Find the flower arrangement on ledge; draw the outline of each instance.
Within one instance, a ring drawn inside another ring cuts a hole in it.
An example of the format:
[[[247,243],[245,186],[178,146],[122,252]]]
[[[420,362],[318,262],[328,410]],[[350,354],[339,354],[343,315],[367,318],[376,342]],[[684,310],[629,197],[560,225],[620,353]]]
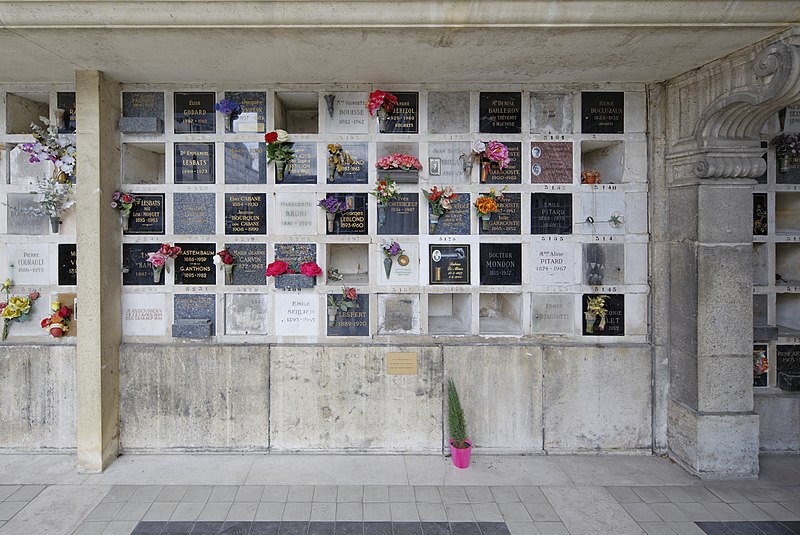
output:
[[[31,308],[33,302],[41,295],[36,291],[30,293],[26,296],[12,296],[11,291],[12,281],[7,278],[2,285],[2,289],[6,294],[6,301],[0,303],[0,315],[3,319],[2,341],[5,341],[8,335],[10,325],[12,321],[27,321]]]
[[[350,166],[356,163],[356,161],[348,152],[344,150],[341,144],[328,144],[327,147],[329,155],[328,160],[329,177],[331,182],[334,182],[337,174],[342,175],[347,167],[344,166]]]
[[[418,181],[418,173],[422,169],[422,165],[417,158],[412,155],[397,153],[379,159],[375,166],[379,170],[392,175],[393,179],[399,182],[409,182],[413,183]]]
[[[385,257],[383,261],[387,279],[389,278],[394,262],[394,257],[401,255],[404,251],[398,242],[387,238],[382,245],[382,250]]]
[[[233,121],[238,118],[238,117],[242,111],[241,105],[236,101],[227,99],[222,99],[217,103],[215,105],[215,110],[221,113],[225,118],[226,132],[234,132]]]
[[[351,287],[343,287],[341,296],[337,299],[334,295],[328,295],[328,305],[327,309],[328,315],[328,326],[335,326],[338,311],[346,311],[352,308],[358,308],[358,295],[356,289]]]
[[[226,284],[232,284],[232,275],[235,264],[235,259],[225,247],[224,249],[216,253],[213,259],[214,264],[224,271]]]
[[[164,242],[160,247],[159,251],[148,253],[148,257],[146,261],[151,264],[153,272],[153,279],[154,283],[159,283],[161,279],[161,274],[164,269],[169,273],[168,259],[175,260],[181,252],[181,248],[176,246],[172,246]]]
[[[600,171],[594,170],[583,170],[581,173],[581,184],[601,184],[601,175]]]
[[[790,160],[800,158],[800,134],[782,133],[771,139],[770,143],[775,146],[775,152],[782,172],[788,171],[790,166]]]
[[[430,206],[429,223],[429,230],[432,235],[440,217],[452,208],[452,204],[458,197],[451,187],[447,186],[440,190],[434,185],[430,191],[422,190],[424,195],[428,201]]]
[[[134,194],[121,191],[115,191],[112,197],[111,207],[115,209],[119,210],[120,223],[122,227],[123,231],[127,231],[129,226],[129,219],[133,206],[138,202],[136,197]]]
[[[285,130],[277,129],[264,135],[267,146],[267,157],[269,162],[275,162],[276,170],[276,181],[282,181],[288,165],[289,167],[294,157],[294,151],[292,149],[294,143],[289,141],[289,134]]]
[[[316,262],[312,261],[302,263],[298,266],[278,259],[268,265],[265,275],[275,277],[275,281],[276,287],[296,289],[303,288],[309,288],[314,285],[316,276],[322,274],[322,270]]]
[[[498,193],[495,188],[491,188],[488,194],[484,194],[479,196],[474,204],[476,208],[478,215],[481,220],[483,230],[488,230],[488,224],[492,213],[498,212],[498,201],[503,200],[503,193],[508,190],[508,186],[506,186]]]
[[[464,171],[468,177],[471,172],[473,161],[478,161],[482,163],[481,174],[481,182],[486,182],[488,174],[491,169],[492,165],[496,165],[501,170],[506,168],[510,162],[510,158],[508,154],[508,149],[506,145],[497,141],[490,141],[486,143],[479,140],[474,140],[471,145],[471,150],[469,155],[463,154],[458,158],[461,160]]]
[[[595,330],[600,331],[604,330],[606,323],[606,318],[608,311],[606,307],[606,301],[610,297],[606,295],[599,295],[592,297],[588,297],[587,302],[586,310],[584,313],[586,324],[586,334],[593,334]],[[596,322],[599,317],[599,322]]]
[[[48,329],[49,334],[55,338],[59,338],[69,331],[69,324],[71,320],[72,311],[66,306],[62,306],[60,302],[53,302],[51,305],[52,314],[46,318],[42,319],[40,324],[43,329]]]
[[[399,197],[400,193],[395,181],[388,179],[389,178],[376,181],[375,188],[368,193],[376,198],[378,211],[378,227],[383,226],[385,222],[387,206],[392,199]]]
[[[326,215],[327,221],[327,232],[331,234],[334,230],[334,223],[337,214],[347,211],[347,203],[333,196],[329,195],[326,198],[319,201],[318,206],[322,208]]]

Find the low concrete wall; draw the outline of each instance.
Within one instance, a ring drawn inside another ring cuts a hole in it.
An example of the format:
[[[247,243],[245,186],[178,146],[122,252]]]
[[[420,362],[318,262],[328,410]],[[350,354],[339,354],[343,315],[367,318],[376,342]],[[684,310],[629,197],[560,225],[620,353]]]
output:
[[[754,412],[759,415],[759,431],[760,451],[764,452],[787,453],[800,453],[800,395],[773,388],[767,389],[755,389],[754,398]]]

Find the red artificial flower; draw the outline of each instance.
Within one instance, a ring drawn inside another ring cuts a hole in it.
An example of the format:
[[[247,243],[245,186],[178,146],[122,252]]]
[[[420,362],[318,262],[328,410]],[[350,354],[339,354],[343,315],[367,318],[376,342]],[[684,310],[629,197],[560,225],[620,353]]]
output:
[[[0,304],[0,312],[2,312],[6,307],[8,303],[7,302],[3,302],[1,303]]]
[[[278,136],[277,132],[273,131],[274,132],[270,132],[265,135],[265,141],[268,143],[272,143],[277,141],[278,137]]]
[[[356,289],[351,287],[352,288],[346,288],[345,292],[345,296],[348,300],[352,301],[356,301],[358,297],[358,295]]]
[[[42,319],[40,324],[42,328],[45,328],[49,326],[50,324],[50,319],[49,317],[47,318]]]
[[[29,299],[32,301],[34,301],[39,298],[40,294],[38,291],[34,291],[29,294]]]
[[[159,253],[169,256],[172,248],[171,248],[170,244],[162,243],[159,250]]]
[[[69,308],[65,306],[63,306],[58,310],[58,315],[62,318],[67,318],[69,317],[71,312]]]
[[[321,274],[322,272],[321,268],[314,262],[305,262],[300,267],[300,272],[304,275],[309,277],[313,277]]]
[[[295,269],[288,268],[290,269],[287,269],[286,273],[289,274],[295,274],[297,273],[293,270]]]
[[[124,203],[131,203],[132,201],[131,197],[129,194],[125,194],[121,196],[120,200]]]
[[[280,260],[276,260],[276,261],[268,265],[266,272],[266,276],[277,276],[286,273],[288,268],[288,264]]]

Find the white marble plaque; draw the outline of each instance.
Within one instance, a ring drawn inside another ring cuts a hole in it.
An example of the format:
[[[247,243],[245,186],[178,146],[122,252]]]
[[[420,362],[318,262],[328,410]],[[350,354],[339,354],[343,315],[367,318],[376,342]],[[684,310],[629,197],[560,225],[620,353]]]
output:
[[[334,133],[367,133],[370,116],[366,106],[368,98],[368,93],[364,92],[336,92],[334,102],[334,111],[333,118],[330,117],[326,105],[323,112],[326,118],[326,131]]]
[[[8,263],[12,266],[11,277],[15,285],[48,285],[50,282],[50,269],[49,246],[46,244],[9,244],[7,247],[7,257]]]
[[[428,146],[428,174],[431,181],[440,184],[465,184],[470,182],[470,177],[473,172],[477,174],[477,166],[471,158],[467,160],[469,164],[467,172],[464,171],[463,160],[459,158],[463,153],[467,157],[471,156],[470,144],[466,142],[431,142]]]
[[[595,191],[587,193],[583,193],[581,197],[581,217],[577,222],[581,229],[581,234],[598,235],[620,235],[625,233],[625,194],[619,191]]]
[[[317,216],[322,213],[314,194],[296,193],[277,193],[276,198],[275,220],[273,227],[277,235],[308,235],[317,233]]]
[[[570,335],[574,334],[574,326],[575,296],[568,294],[537,294],[533,296],[532,309],[532,331],[536,334],[549,334]]]
[[[166,319],[165,308],[166,296],[162,294],[122,294],[122,328],[124,336],[164,336],[166,331]]]
[[[10,152],[9,161],[10,165],[9,172],[11,184],[32,184],[38,178],[50,176],[53,170],[53,164],[47,160],[36,163],[29,163],[30,155],[24,152],[21,145],[16,145]]]
[[[239,335],[268,334],[268,294],[225,294],[225,335]]]
[[[531,132],[535,134],[567,134],[572,133],[572,98],[570,94],[548,93],[531,93]]]
[[[319,334],[319,297],[314,294],[302,294],[298,293],[288,294],[279,293],[274,296],[275,332],[282,336],[315,336]]]
[[[531,265],[531,284],[540,286],[551,285],[568,285],[574,283],[574,244],[567,242],[535,242],[531,248],[532,254]]]
[[[380,278],[379,283],[383,285],[419,285],[419,261],[417,245],[413,243],[403,244],[398,240],[404,250],[402,254],[393,258],[392,267],[388,278],[384,264],[383,259],[386,258],[381,249],[379,249],[380,257],[379,268]]]
[[[37,195],[26,193],[8,193],[7,198],[7,233],[21,235],[48,235],[50,232],[50,222],[48,217],[43,215],[37,215],[31,212],[42,208],[37,199]]]

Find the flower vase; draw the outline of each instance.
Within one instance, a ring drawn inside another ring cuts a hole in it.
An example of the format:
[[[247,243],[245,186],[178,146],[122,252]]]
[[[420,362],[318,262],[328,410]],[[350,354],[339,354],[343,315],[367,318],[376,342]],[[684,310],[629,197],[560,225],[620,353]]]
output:
[[[462,154],[459,158],[462,164],[462,170],[466,179],[469,182],[471,178],[473,164],[473,160],[472,155]]]
[[[379,125],[379,132],[383,133],[386,131],[387,127],[388,112],[382,107],[377,110],[377,114]]]
[[[790,160],[788,156],[781,156],[779,159],[780,172],[784,173],[790,170]]]
[[[334,226],[336,215],[335,213],[326,212],[327,226],[327,232],[329,233],[333,233],[334,231]]]
[[[279,182],[283,181],[285,172],[286,162],[287,161],[277,160],[275,161],[276,177],[276,181]]]
[[[225,117],[225,132],[228,133],[234,133],[234,130],[233,123],[236,117],[232,114],[231,114],[223,116]]]
[[[60,217],[58,216],[50,216],[50,220],[51,228],[53,234],[58,234],[59,232],[60,221]]]
[[[385,257],[383,261],[385,271],[387,279],[391,276],[390,275],[393,265],[393,259],[390,257]]]
[[[127,232],[129,228],[130,211],[122,210],[119,214],[120,225],[123,231],[123,232]]]
[[[480,183],[487,183],[487,178],[490,173],[491,167],[491,162],[487,160],[483,161],[482,162],[481,166],[481,170]]]
[[[56,338],[62,337],[64,333],[64,325],[59,323],[52,323],[49,327],[49,331],[50,335]]]
[[[481,224],[481,228],[484,232],[489,230],[489,225],[491,217],[491,214],[482,214],[481,216],[480,214]]]
[[[584,312],[585,324],[585,330],[587,334],[593,334],[593,330],[594,324],[596,320],[596,314],[589,312]]]
[[[381,227],[385,224],[386,216],[386,206],[382,204],[379,203],[377,206],[378,212],[378,226]]]
[[[436,229],[436,227],[440,217],[440,215],[436,214],[429,214],[429,234],[434,234]]]
[[[160,283],[163,269],[163,266],[159,267],[153,267],[153,282],[156,283]]]
[[[472,444],[470,440],[466,440],[467,448],[455,448],[452,438],[449,442],[453,465],[460,469],[465,469],[469,467],[470,463],[471,452]]]
[[[338,306],[327,306],[328,320],[328,326],[331,327],[335,326],[338,310]]]
[[[225,276],[225,282],[228,286],[229,285],[233,284],[232,279],[232,277],[234,266],[233,264],[223,264],[223,269]]]

